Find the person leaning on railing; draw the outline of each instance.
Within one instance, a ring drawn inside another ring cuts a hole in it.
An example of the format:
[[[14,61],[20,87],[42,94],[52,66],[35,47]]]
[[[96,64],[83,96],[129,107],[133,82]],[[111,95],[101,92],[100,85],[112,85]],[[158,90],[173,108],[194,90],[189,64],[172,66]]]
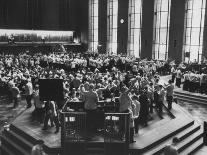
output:
[[[129,89],[125,86],[124,85],[121,89],[121,95],[119,97],[119,102],[120,106],[119,108],[119,112],[123,113],[127,113],[129,112],[129,108],[131,108],[132,99],[131,99],[129,95],[130,89]]]
[[[97,111],[98,96],[96,92],[95,90],[94,92],[94,86],[93,84],[89,84],[89,90],[87,91],[86,92],[83,85],[81,85],[80,90],[83,95],[83,97],[84,107],[87,114],[87,128],[89,131],[93,131],[96,130],[96,126],[97,122],[95,121],[97,121],[95,117],[95,115]]]

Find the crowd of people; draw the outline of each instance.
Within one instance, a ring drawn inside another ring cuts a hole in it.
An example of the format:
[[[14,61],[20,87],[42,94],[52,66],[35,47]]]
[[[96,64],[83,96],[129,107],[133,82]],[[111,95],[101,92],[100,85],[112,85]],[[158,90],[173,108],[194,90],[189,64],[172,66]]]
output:
[[[133,142],[134,130],[137,135],[140,125],[147,126],[150,114],[157,110],[159,115],[162,115],[165,95],[169,110],[172,108],[173,92],[174,87],[173,80],[169,80],[169,84],[161,85],[159,82],[159,74],[165,73],[170,74],[170,70],[171,66],[166,62],[162,61],[154,61],[140,60],[124,56],[89,55],[65,53],[53,53],[45,54],[37,53],[35,54],[21,53],[19,54],[4,54],[0,55],[0,89],[1,93],[8,94],[11,100],[14,104],[14,109],[18,106],[21,96],[25,97],[27,104],[27,108],[31,107],[33,101],[35,108],[33,115],[34,119],[44,124],[43,129],[47,130],[49,125],[57,127],[55,133],[59,133],[60,124],[58,114],[65,102],[76,101],[84,101],[84,109],[89,115],[97,110],[97,102],[101,100],[116,98],[119,100],[119,108],[118,112],[130,114],[130,130],[131,132],[130,141]],[[38,79],[63,79],[63,88],[64,100],[58,101],[41,101],[39,94],[39,86]]]
[[[205,72],[201,72],[201,73],[189,71],[183,74],[184,82],[183,86],[183,90],[191,92],[195,92],[203,94],[206,94],[207,96],[207,73]]]
[[[206,94],[207,96],[207,66],[205,65],[199,65],[189,64],[185,66],[184,64],[179,64],[181,65],[176,68],[173,66],[171,68],[172,80],[173,82],[176,78],[176,86],[180,88],[181,87],[181,83],[183,83],[183,90],[186,91],[197,93]],[[193,67],[194,66],[196,67]]]

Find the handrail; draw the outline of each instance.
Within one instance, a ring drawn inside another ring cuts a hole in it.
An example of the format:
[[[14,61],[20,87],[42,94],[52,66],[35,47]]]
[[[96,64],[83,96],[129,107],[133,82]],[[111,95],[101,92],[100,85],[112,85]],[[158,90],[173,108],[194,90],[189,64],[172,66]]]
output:
[[[168,109],[164,103],[163,102],[163,106],[171,118],[174,119],[175,117],[172,112]]]
[[[86,112],[79,112],[71,111],[65,112],[61,110],[60,113],[65,114],[81,114],[79,115],[83,114],[86,114]]]
[[[207,122],[205,120],[204,122],[204,128],[203,141],[204,145],[206,145],[207,147]]]

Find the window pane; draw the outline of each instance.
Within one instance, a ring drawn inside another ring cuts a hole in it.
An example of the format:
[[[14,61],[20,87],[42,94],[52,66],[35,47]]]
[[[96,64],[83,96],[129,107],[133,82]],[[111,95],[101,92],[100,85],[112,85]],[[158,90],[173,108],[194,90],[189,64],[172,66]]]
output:
[[[128,44],[128,52],[127,50],[128,55],[134,56],[136,57],[140,57],[141,44],[140,40],[141,36],[141,28],[142,18],[141,20],[142,12],[142,0],[130,0],[129,7],[130,8],[128,14],[129,12],[129,21],[128,19],[129,25],[128,30],[129,34],[128,39],[129,37]],[[136,10],[133,10],[134,9]]]
[[[168,1],[166,0],[162,0],[161,11],[165,11],[168,12]]]
[[[184,52],[190,52],[190,61],[195,61],[193,60],[201,61],[200,57],[198,54],[198,53],[202,53],[203,39],[203,32],[205,13],[205,0],[187,0],[186,3],[187,4],[185,10],[186,10],[185,15],[186,20],[184,42],[183,47],[184,45]],[[188,59],[186,58],[184,59],[188,61]]]
[[[97,49],[98,41],[98,0],[89,0],[89,32],[88,30],[89,34],[89,38],[88,36],[89,42],[89,49],[93,50],[92,51]]]
[[[118,0],[108,0],[107,2],[108,8],[110,8],[108,12],[107,13],[108,19],[107,24],[108,22],[107,27],[107,52],[111,54],[113,53],[116,54],[117,52],[117,24],[118,20],[117,22],[118,16]]]
[[[154,12],[154,16],[153,33],[153,44],[156,44],[152,47],[154,48],[153,51],[155,52],[153,56],[154,59],[165,59],[166,54],[167,56],[168,48],[167,50],[168,44],[169,28],[170,8],[171,0],[155,0],[155,6],[156,10]]]
[[[163,29],[165,28],[161,29],[160,30],[160,39],[159,43],[162,44],[166,44],[166,39],[167,29]]]

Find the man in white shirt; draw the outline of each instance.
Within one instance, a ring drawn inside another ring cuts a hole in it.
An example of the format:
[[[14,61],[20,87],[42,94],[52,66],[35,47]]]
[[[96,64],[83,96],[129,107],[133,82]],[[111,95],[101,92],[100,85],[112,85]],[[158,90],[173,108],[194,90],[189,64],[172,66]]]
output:
[[[26,80],[25,91],[26,98],[27,104],[27,108],[30,108],[32,106],[31,101],[32,100],[33,88],[32,84],[30,80]]]
[[[180,69],[177,69],[176,74],[176,85],[179,89],[180,88],[181,82],[181,78],[182,74]]]

